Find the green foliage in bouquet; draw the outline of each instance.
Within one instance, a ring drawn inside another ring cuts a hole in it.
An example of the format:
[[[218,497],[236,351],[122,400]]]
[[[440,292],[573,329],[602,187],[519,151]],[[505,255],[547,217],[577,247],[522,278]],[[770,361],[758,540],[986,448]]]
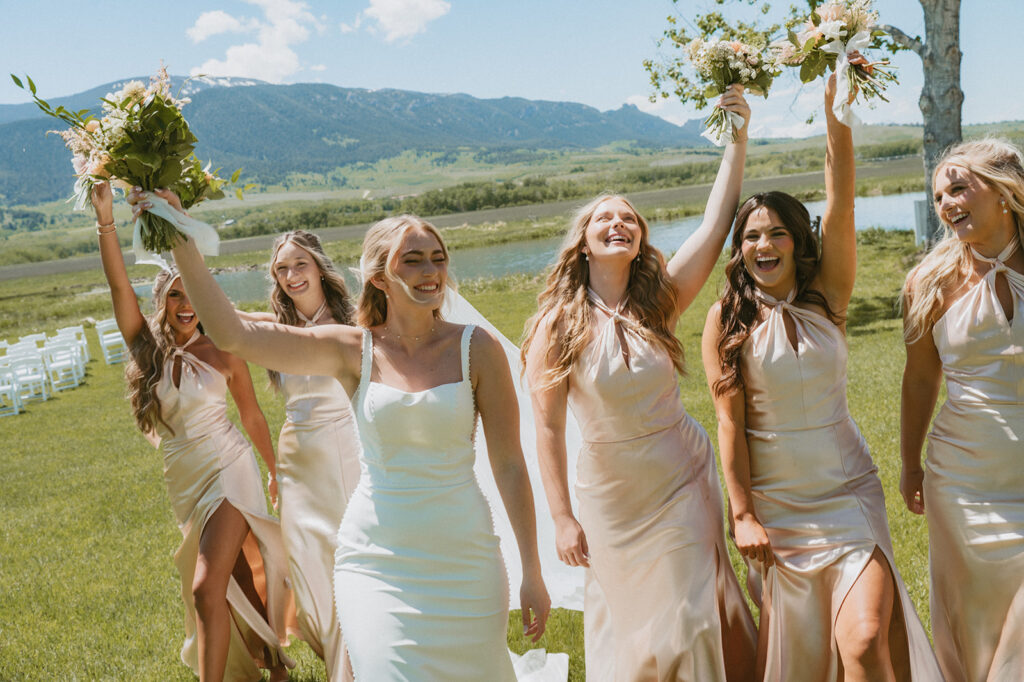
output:
[[[118,92],[101,99],[104,116],[99,119],[89,114],[89,110],[70,111],[61,106],[55,109],[38,96],[34,82],[26,76],[27,86],[36,104],[43,112],[68,124],[68,130],[57,131],[73,154],[73,164],[78,178],[75,187],[76,208],[81,209],[88,205],[93,184],[109,180],[123,191],[136,186],[148,191],[165,188],[178,195],[185,210],[203,201],[223,198],[225,185],[237,183],[241,172],[237,169],[228,181],[205,168],[193,152],[197,139],[180,111],[189,99],[173,97],[170,92],[170,77],[162,66],[148,87],[137,81],[129,82]],[[142,244],[148,252],[168,251],[178,239],[178,230],[164,218],[144,212],[140,218]],[[21,79],[11,74],[14,84],[24,89]],[[236,195],[241,198],[243,189],[250,189],[252,184],[244,188],[236,187]]]

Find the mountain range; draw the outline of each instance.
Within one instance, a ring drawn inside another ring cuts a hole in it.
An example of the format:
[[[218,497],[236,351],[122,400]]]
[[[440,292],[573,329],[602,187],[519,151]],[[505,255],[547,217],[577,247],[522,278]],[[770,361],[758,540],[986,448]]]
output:
[[[199,157],[225,169],[244,168],[247,182],[276,183],[292,172],[328,172],[351,163],[371,163],[409,151],[428,153],[471,149],[488,152],[512,150],[588,149],[622,141],[655,148],[707,145],[699,135],[702,123],[696,119],[681,127],[627,105],[606,113],[579,103],[528,100],[521,98],[478,99],[464,94],[430,94],[389,89],[375,90],[345,88],[324,84],[275,85],[249,79],[221,79],[187,82],[175,77],[172,90],[192,98],[183,111],[199,141],[195,151]],[[32,103],[0,106],[0,205],[32,204],[68,196],[71,185],[70,154],[59,137],[45,133],[64,124],[43,115]],[[97,108],[101,97],[124,86],[123,80],[69,96],[48,100],[55,109],[59,104],[71,109]]]

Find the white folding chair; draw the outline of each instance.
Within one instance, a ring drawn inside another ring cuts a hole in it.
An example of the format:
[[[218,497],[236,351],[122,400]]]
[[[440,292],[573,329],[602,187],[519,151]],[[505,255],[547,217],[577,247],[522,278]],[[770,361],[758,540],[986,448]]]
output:
[[[84,328],[81,324],[58,329],[57,334],[59,336],[71,335],[77,340],[84,363],[88,363],[91,359],[88,347],[88,343],[85,334]]]
[[[43,331],[39,333],[35,333],[19,337],[19,344],[26,344],[30,343],[35,345],[38,350],[39,346],[39,343],[46,341],[46,335]]]
[[[125,361],[127,356],[127,347],[114,319],[108,319],[96,322],[96,329],[104,358],[107,364],[115,364]]]
[[[19,395],[22,403],[32,400],[45,400],[49,399],[48,378],[46,368],[41,355],[38,352],[34,355],[27,353],[16,355],[10,359],[10,368],[16,378],[19,389]]]
[[[81,364],[81,357],[78,345],[73,337],[65,337],[61,339],[49,339],[43,349],[43,358],[50,386],[54,392],[77,387],[84,376],[84,368]]]
[[[9,366],[0,366],[0,416],[10,416],[19,414],[22,408],[20,393],[20,388],[18,384],[16,376]]]

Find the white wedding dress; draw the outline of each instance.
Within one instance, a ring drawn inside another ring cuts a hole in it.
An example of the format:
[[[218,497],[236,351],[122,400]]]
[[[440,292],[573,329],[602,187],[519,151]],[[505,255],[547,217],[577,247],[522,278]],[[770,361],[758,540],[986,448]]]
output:
[[[335,598],[343,606],[339,613],[356,679],[377,682],[396,680],[510,682],[517,679],[506,643],[509,596],[508,581],[491,518],[491,510],[474,476],[474,439],[477,415],[470,375],[470,342],[474,327],[466,326],[461,339],[461,380],[414,393],[372,381],[373,351],[371,332],[364,331],[361,381],[352,403],[363,447],[362,475],[339,529],[335,571]],[[529,679],[558,679],[533,673]]]

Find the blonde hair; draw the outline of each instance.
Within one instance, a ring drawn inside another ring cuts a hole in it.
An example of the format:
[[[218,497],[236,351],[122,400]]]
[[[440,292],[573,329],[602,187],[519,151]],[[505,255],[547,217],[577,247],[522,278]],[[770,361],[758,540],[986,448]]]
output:
[[[274,270],[280,250],[289,243],[296,245],[308,253],[318,269],[326,302],[334,321],[340,324],[351,325],[354,319],[354,307],[343,277],[335,268],[331,259],[326,254],[318,237],[313,233],[302,230],[294,230],[279,236],[274,242],[268,268],[269,276],[272,282],[269,295],[271,308],[279,323],[291,326],[299,326],[299,320],[294,301],[281,286]],[[280,387],[280,375],[277,371],[267,370],[272,385]]]
[[[359,326],[370,327],[381,325],[386,321],[388,309],[387,299],[383,291],[371,283],[371,278],[378,277],[397,279],[394,269],[395,250],[407,233],[412,229],[423,228],[435,236],[444,254],[445,260],[449,261],[449,253],[441,234],[434,225],[414,215],[404,214],[382,220],[374,224],[367,232],[364,238],[360,263],[360,273],[363,284],[356,311],[356,321]],[[448,286],[454,288],[454,280],[449,275]],[[440,309],[436,309],[433,316],[440,318]]]
[[[968,245],[959,240],[940,214],[944,235],[934,248],[907,274],[901,298],[907,314],[903,338],[909,345],[920,339],[936,321],[946,296],[963,286],[973,270],[973,259]],[[933,187],[940,171],[946,166],[955,165],[969,172],[990,188],[998,192],[1005,203],[1005,207],[1012,215],[1020,238],[1024,243],[1024,161],[1020,149],[1005,140],[990,137],[958,144],[947,150],[937,165],[932,178]]]
[[[153,432],[158,424],[163,424],[173,435],[173,429],[163,420],[160,402],[156,392],[166,362],[174,345],[174,332],[167,321],[166,306],[167,297],[171,284],[180,277],[175,267],[158,272],[153,285],[153,313],[146,317],[146,323],[132,342],[130,356],[125,368],[125,377],[127,385],[127,396],[138,428],[145,433]]]
[[[639,254],[630,267],[623,311],[638,322],[638,331],[645,340],[664,349],[680,374],[684,371],[683,349],[673,330],[677,307],[676,291],[668,279],[661,253],[649,243],[649,225],[626,198],[619,195],[603,194],[581,207],[575,214],[555,262],[549,271],[545,289],[538,297],[538,312],[528,320],[521,351],[524,367],[529,349],[539,328],[546,324],[549,334],[546,356],[557,356],[554,365],[544,372],[542,385],[534,389],[550,388],[567,377],[591,340],[593,314],[589,299],[589,263],[582,250],[585,244],[586,230],[598,206],[609,199],[623,201],[635,214],[641,231]]]

